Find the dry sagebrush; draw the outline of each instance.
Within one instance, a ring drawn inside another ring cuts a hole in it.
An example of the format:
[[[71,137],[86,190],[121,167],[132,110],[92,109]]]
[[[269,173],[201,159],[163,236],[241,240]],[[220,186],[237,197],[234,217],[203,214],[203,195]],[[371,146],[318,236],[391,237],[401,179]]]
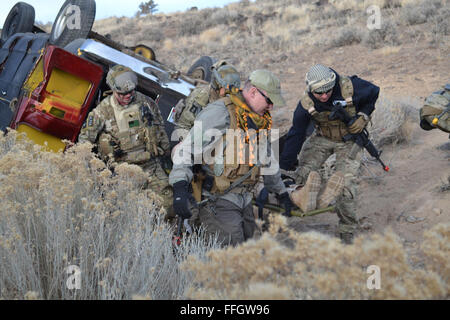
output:
[[[278,216],[272,218],[271,229],[259,239],[249,241],[237,248],[228,248],[208,252],[206,261],[190,256],[182,267],[195,273],[195,282],[188,292],[188,297],[195,299],[434,299],[449,298],[450,266],[450,224],[439,225],[428,231],[422,246],[427,262],[424,269],[415,269],[408,262],[408,257],[399,239],[393,232],[388,230],[384,235],[374,235],[369,238],[356,238],[354,245],[348,246],[341,244],[339,240],[314,232],[299,234],[288,228],[284,217]],[[381,288],[368,290],[367,285],[368,275],[367,268],[371,265],[377,265],[381,272]]]
[[[171,299],[423,299],[448,298],[450,279],[450,224],[438,225],[425,233],[421,248],[424,256],[424,267],[416,269],[410,265],[410,260],[398,237],[391,230],[384,234],[357,238],[353,246],[344,246],[336,239],[316,233],[299,234],[288,228],[284,216],[272,216],[269,232],[238,247],[219,249],[213,241],[208,242],[201,232],[186,239],[178,250],[172,251],[171,238],[173,230],[161,219],[160,200],[155,194],[141,190],[142,172],[137,166],[124,165],[116,167],[115,176],[91,153],[89,144],[75,145],[64,154],[44,153],[40,148],[24,141],[17,143],[14,131],[0,138],[0,273],[0,298],[11,299],[128,299],[132,298]],[[366,286],[368,275],[366,271],[369,265],[378,265],[381,270],[381,290],[368,290]],[[66,286],[68,276],[66,269],[71,264],[81,268],[81,290],[69,290]]]
[[[114,176],[104,163],[91,154],[91,144],[76,145],[63,154],[58,154],[41,151],[39,147],[23,141],[16,143],[16,134],[12,130],[6,137],[0,136],[0,254],[0,298],[11,299],[129,299],[136,295],[157,299],[178,299],[184,296],[184,288],[192,279],[178,268],[179,261],[189,254],[202,255],[214,243],[203,241],[202,236],[189,238],[178,251],[172,252],[171,238],[173,231],[163,219],[163,213],[160,208],[160,198],[153,193],[141,188],[144,181],[142,169],[133,165],[121,165],[116,167]],[[81,271],[81,290],[69,290],[66,285],[69,278],[67,267],[71,265],[77,265]]]
[[[412,131],[418,124],[420,103],[412,99],[404,98],[398,98],[394,99],[381,95],[377,101],[374,112],[373,111],[371,121],[368,127],[373,143],[379,147],[390,144],[407,143],[411,140]]]

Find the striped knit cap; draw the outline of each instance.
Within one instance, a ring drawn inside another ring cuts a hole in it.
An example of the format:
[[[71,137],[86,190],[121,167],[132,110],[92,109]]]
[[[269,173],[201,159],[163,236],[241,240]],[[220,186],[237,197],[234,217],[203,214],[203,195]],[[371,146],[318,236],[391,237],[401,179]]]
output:
[[[328,91],[334,87],[336,78],[336,74],[329,68],[321,64],[317,64],[310,68],[310,69],[306,75],[306,83],[308,92],[317,92],[319,93]]]

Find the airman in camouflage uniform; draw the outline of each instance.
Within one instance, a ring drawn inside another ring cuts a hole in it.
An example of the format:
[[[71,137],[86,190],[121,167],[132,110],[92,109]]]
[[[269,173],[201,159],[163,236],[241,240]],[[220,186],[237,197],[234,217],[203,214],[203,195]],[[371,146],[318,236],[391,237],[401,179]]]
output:
[[[224,96],[230,87],[240,88],[240,79],[238,71],[231,65],[222,60],[212,65],[212,76],[210,84],[196,87],[184,101],[180,100],[175,108],[175,123],[176,129],[182,129],[189,131],[194,124],[195,118],[202,109],[211,102],[215,101]]]
[[[243,149],[248,156],[249,142],[237,139],[233,142],[226,140],[229,132],[237,133],[239,138],[248,135],[250,129],[257,131],[271,129],[272,119],[269,111],[275,106],[284,106],[285,102],[281,95],[281,88],[279,79],[268,70],[257,70],[252,72],[241,91],[232,93],[207,105],[198,115],[195,119],[196,123],[184,140],[175,148],[173,158],[174,165],[169,177],[169,181],[174,190],[174,212],[183,219],[190,219],[192,215],[188,202],[196,202],[189,190],[189,186],[194,177],[193,167],[195,158],[199,155],[202,162],[201,167],[213,180],[209,186],[201,185],[203,199],[209,199],[208,204],[199,207],[199,216],[202,224],[210,234],[217,234],[218,240],[224,245],[236,245],[252,237],[256,227],[255,219],[252,206],[252,191],[261,174],[269,192],[280,194],[280,201],[286,210],[285,215],[290,215],[292,205],[281,177],[278,163],[272,163],[271,171],[263,173],[264,166],[251,165],[248,157],[241,162],[239,155]],[[223,148],[223,155],[218,159],[214,158],[214,163],[205,161],[205,155],[218,145]],[[196,153],[196,140],[202,148]],[[223,136],[210,136],[212,132],[218,133]],[[180,159],[176,158],[177,153],[181,154]],[[267,144],[270,150],[270,138]]]
[[[357,177],[360,166],[360,160],[362,148],[351,140],[344,141],[344,136],[351,134],[357,134],[364,130],[369,121],[379,94],[379,88],[371,83],[355,76],[341,76],[333,70],[325,66],[319,64],[310,68],[306,76],[307,89],[300,101],[294,113],[293,125],[288,133],[280,162],[280,167],[289,171],[299,152],[299,163],[296,173],[296,183],[305,187],[299,191],[291,194],[292,200],[304,210],[313,210],[317,207],[327,206],[332,199],[336,197],[336,209],[339,219],[338,230],[343,243],[351,243],[358,223],[356,213]],[[352,125],[348,126],[340,119],[332,120],[329,117],[335,101],[341,101],[346,103],[346,110],[355,120]],[[331,176],[324,188],[321,184],[319,170],[322,165],[334,152],[336,154],[335,175]],[[305,142],[306,130],[312,121],[315,127],[315,131]],[[333,192],[338,191],[341,179],[345,180],[342,191],[339,195]]]
[[[422,129],[427,130],[431,130],[437,128],[445,132],[450,133],[450,82],[442,89],[433,93],[426,98],[424,105],[420,110],[420,125]]]
[[[99,154],[105,161],[113,166],[118,163],[138,164],[148,175],[148,182],[147,187],[163,197],[163,205],[168,212],[172,203],[172,191],[168,181],[168,177],[158,160],[159,157],[170,156],[170,146],[168,137],[164,128],[164,123],[158,107],[154,100],[136,91],[137,75],[130,69],[119,64],[110,69],[107,75],[107,83],[114,93],[100,102],[98,106],[89,113],[78,138],[79,142],[89,141],[97,144]]]

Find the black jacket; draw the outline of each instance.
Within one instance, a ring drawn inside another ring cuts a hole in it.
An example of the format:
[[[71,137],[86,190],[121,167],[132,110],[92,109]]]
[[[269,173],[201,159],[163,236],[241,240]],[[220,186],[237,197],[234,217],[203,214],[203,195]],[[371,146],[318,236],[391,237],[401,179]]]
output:
[[[307,129],[313,120],[310,114],[305,110],[300,101],[293,115],[293,123],[288,133],[282,150],[280,162],[280,168],[287,170],[292,170],[295,165],[298,155],[307,136]],[[356,76],[350,76],[353,85],[354,93],[352,98],[357,112],[362,112],[369,115],[375,110],[375,103],[378,98],[379,92],[379,87],[365,80],[361,79]],[[336,100],[343,100],[339,83],[339,76],[336,72],[336,84],[329,100],[325,104],[314,98],[313,93],[308,93],[309,97],[313,100],[315,108],[317,112],[330,111],[333,107],[332,102]]]

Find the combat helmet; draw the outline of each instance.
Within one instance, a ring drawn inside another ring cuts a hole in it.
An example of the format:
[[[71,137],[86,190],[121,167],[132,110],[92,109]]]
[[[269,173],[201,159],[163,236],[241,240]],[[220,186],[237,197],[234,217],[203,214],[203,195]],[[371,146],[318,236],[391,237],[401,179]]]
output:
[[[136,75],[130,68],[120,65],[116,65],[109,69],[106,79],[107,84],[111,89],[120,93],[124,93],[129,92],[135,89],[137,85],[138,80]]]
[[[235,87],[236,88],[240,88],[241,83],[239,73],[235,67],[229,64],[226,61],[222,60],[216,63],[211,67],[212,73],[211,84],[214,89]]]

